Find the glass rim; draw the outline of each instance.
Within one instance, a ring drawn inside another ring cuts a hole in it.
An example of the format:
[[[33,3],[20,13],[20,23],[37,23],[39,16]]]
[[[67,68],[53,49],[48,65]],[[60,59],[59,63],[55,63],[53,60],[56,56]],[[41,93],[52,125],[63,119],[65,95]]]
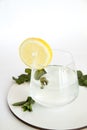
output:
[[[69,54],[73,57],[72,53],[71,52],[67,50],[57,49],[53,48],[52,51],[56,51],[63,52]]]
[[[73,63],[75,66],[75,61],[73,55],[70,51],[66,50],[59,49],[55,48],[57,49],[54,48],[52,49],[53,53],[59,51],[61,53],[65,53],[71,57],[72,61],[65,65],[65,66],[69,65]]]

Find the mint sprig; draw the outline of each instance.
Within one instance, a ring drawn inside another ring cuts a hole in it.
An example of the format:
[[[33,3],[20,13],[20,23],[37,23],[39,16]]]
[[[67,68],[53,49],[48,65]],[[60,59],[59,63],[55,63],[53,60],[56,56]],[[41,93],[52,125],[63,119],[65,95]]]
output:
[[[13,76],[12,78],[16,83],[20,85],[21,84],[25,82],[30,82],[31,76],[31,69],[27,68],[26,67],[25,72],[27,74],[22,74],[17,77],[17,78]]]
[[[80,86],[82,86],[87,87],[87,75],[84,75],[82,71],[80,70],[78,70],[77,73],[78,81]]]
[[[17,102],[12,104],[14,106],[22,106],[20,107],[24,110],[22,111],[29,111],[29,112],[33,111],[32,106],[35,102],[32,98],[33,97],[28,96],[30,97],[26,97],[28,98],[24,101]]]
[[[45,69],[39,69],[41,70],[36,70],[34,76],[35,80],[39,80],[43,75],[47,73]]]

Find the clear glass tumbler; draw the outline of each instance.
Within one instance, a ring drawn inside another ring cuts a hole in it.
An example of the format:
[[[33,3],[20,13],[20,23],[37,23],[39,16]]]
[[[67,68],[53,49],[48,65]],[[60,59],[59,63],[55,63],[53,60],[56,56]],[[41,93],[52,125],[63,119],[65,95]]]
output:
[[[77,73],[75,65],[72,54],[68,52],[65,51],[53,50],[53,57],[51,62],[45,69],[43,65],[43,69],[39,70],[33,69],[32,71],[30,87],[29,92],[30,96],[38,103],[44,106],[48,107],[52,107],[61,106],[67,104],[71,102],[77,97],[79,90],[78,84]]]

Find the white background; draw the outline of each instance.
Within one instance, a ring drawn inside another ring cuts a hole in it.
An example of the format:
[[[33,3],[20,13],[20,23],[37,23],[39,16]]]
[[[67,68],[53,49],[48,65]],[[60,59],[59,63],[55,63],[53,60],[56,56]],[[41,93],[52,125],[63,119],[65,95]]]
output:
[[[8,91],[12,83],[12,78],[10,78],[14,75],[17,76],[18,74],[23,72],[25,66],[21,61],[19,57],[18,48],[20,44],[25,38],[30,37],[38,37],[42,38],[48,42],[54,50],[54,48],[70,51],[73,55],[74,59],[76,63],[77,69],[81,69],[85,72],[87,73],[87,0],[0,0],[0,84],[0,130],[14,130],[18,129],[23,130],[33,130],[33,128],[31,128],[25,125],[15,118],[9,111],[6,101]]]

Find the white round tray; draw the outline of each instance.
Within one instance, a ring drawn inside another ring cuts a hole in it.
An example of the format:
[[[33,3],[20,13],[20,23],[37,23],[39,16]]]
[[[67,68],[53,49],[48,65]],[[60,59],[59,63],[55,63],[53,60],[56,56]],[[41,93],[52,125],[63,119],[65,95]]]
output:
[[[24,100],[29,96],[29,84],[26,83],[26,84],[19,85],[15,84],[12,85],[9,91],[7,99],[8,103],[8,105],[13,114],[19,119],[25,123],[36,128],[52,130],[60,130],[76,129],[87,128],[87,88],[81,87],[80,88],[78,97],[71,103],[61,107],[53,108],[48,108],[38,105],[40,104],[35,103],[33,106],[33,111],[31,112],[25,111],[27,112],[23,112],[23,110],[19,107],[12,106],[13,103],[16,102]]]

